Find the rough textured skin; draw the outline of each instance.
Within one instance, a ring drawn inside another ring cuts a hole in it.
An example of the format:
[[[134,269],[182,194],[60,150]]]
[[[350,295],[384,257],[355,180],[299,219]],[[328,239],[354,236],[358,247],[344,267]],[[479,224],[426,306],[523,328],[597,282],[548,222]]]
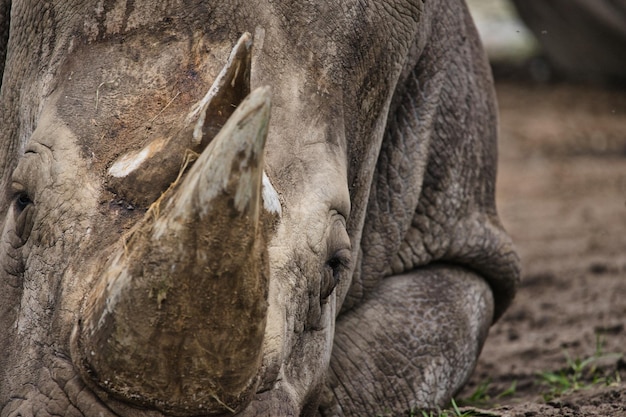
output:
[[[610,83],[615,82],[626,83],[626,59],[623,52],[626,41],[626,0],[553,0],[548,2],[540,0],[513,0],[520,15],[536,36],[551,63],[558,74],[572,79]]]
[[[0,3],[0,88],[2,84],[2,76],[4,69],[4,64],[6,56],[7,49],[7,45],[9,33],[10,17],[9,15],[10,11],[10,0],[2,0]]]
[[[97,283],[103,267],[133,227],[144,221],[150,203],[141,191],[153,186],[150,177],[177,177],[170,162],[141,165],[146,174],[113,180],[108,170],[124,157],[174,139],[188,140],[190,109],[206,94],[242,33],[253,33],[252,87],[272,87],[272,113],[265,151],[264,169],[278,195],[280,211],[267,216],[269,270],[267,320],[255,393],[224,406],[237,408],[239,415],[372,415],[443,404],[468,378],[491,324],[511,302],[518,279],[518,262],[510,241],[499,222],[494,204],[497,121],[490,74],[473,25],[463,1],[230,1],[66,0],[13,2],[0,99],[0,169],[2,236],[0,247],[0,353],[0,412],[0,416],[134,416],[197,415],[199,405],[185,388],[185,369],[176,369],[177,358],[139,362],[146,380],[156,373],[153,366],[163,366],[177,377],[164,383],[180,389],[183,407],[172,411],[108,387],[96,372],[78,374],[85,357],[70,348],[84,316],[85,299]],[[226,235],[221,253],[208,253],[199,243],[188,243],[198,256],[228,256],[242,248]],[[7,26],[6,1],[0,4],[0,36]],[[147,320],[132,327],[156,332],[161,328]],[[204,131],[217,131],[224,120],[207,120]],[[228,333],[216,333],[216,345],[229,343]],[[167,153],[153,158],[179,158],[182,166],[184,155]],[[150,350],[136,345],[137,358]],[[154,296],[154,303],[169,302]]]

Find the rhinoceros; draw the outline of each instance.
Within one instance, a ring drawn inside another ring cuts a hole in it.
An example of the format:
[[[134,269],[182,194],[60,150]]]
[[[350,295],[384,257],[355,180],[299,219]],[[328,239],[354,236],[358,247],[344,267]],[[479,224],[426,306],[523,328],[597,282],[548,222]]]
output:
[[[400,413],[410,408],[442,406],[464,384],[473,369],[490,326],[510,304],[518,281],[518,257],[498,218],[494,200],[497,118],[491,75],[475,29],[463,1],[373,0],[259,1],[123,0],[2,1],[0,12],[3,70],[0,97],[1,142],[0,416],[56,416],[150,417],[229,415],[249,416],[372,415]]]

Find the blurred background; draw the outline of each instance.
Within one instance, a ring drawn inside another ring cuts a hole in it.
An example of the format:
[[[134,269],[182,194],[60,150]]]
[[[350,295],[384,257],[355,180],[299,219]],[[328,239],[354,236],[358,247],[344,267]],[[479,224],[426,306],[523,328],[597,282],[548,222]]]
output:
[[[500,112],[500,152],[497,201],[502,222],[514,239],[522,260],[523,280],[515,303],[492,329],[477,368],[465,390],[458,395],[468,406],[490,409],[490,416],[626,416],[626,238],[626,0],[515,0],[467,0],[493,67]]]
[[[564,80],[600,84],[607,86],[626,86],[626,1],[622,0],[467,0],[497,76],[518,77],[527,77],[540,82]]]

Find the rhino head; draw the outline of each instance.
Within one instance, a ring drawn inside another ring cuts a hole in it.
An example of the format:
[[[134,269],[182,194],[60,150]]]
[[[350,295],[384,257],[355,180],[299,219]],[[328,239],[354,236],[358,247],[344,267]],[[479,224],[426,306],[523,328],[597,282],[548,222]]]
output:
[[[323,382],[319,369],[328,367],[335,312],[334,286],[349,272],[351,248],[345,224],[350,210],[344,154],[324,143],[310,144],[318,165],[312,183],[297,178],[291,193],[278,194],[268,176],[265,152],[270,115],[270,89],[264,86],[250,93],[251,34],[242,35],[204,96],[195,91],[173,91],[157,112],[144,119],[145,107],[135,104],[155,82],[129,56],[117,55],[125,67],[103,70],[113,85],[98,81],[102,76],[96,56],[111,57],[112,47],[107,42],[75,55],[78,63],[63,69],[66,80],[46,100],[41,115],[9,182],[12,198],[6,217],[5,255],[17,280],[48,280],[50,285],[32,287],[39,311],[42,295],[54,303],[55,315],[47,320],[43,310],[20,316],[15,324],[16,339],[29,343],[44,321],[71,348],[55,359],[75,368],[89,387],[127,415],[126,405],[114,405],[117,399],[171,415],[200,415],[241,411],[250,401],[253,394],[274,385],[284,371],[283,362],[298,348],[299,371],[294,399],[286,393],[280,400],[286,410],[302,407],[300,395]],[[159,53],[159,62],[170,70],[184,57]],[[85,121],[82,99],[92,95],[93,117]],[[99,91],[82,91],[82,85],[96,85]],[[312,185],[326,184],[322,191],[311,193]],[[75,131],[88,132],[89,140],[78,138]],[[204,80],[212,77],[211,68],[205,68]],[[111,123],[129,124],[120,129],[111,128]]]
[[[321,2],[317,4],[290,2],[93,2],[71,1],[41,4],[13,3],[2,87],[2,217],[0,314],[0,407],[0,416],[54,415],[148,417],[162,416],[367,414],[387,406],[399,411],[415,404],[431,406],[443,403],[468,377],[492,321],[511,300],[517,275],[516,257],[493,209],[495,119],[489,76],[465,9],[453,1],[450,9],[429,8],[418,2]],[[461,68],[461,86],[446,64]]]

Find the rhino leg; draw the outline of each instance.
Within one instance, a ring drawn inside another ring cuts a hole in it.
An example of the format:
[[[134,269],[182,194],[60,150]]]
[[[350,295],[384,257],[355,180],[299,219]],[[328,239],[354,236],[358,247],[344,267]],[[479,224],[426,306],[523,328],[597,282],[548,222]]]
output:
[[[424,38],[429,39],[413,68],[398,90],[396,105],[391,111],[370,194],[360,247],[361,257],[337,322],[327,391],[320,408],[323,415],[400,415],[408,409],[443,406],[465,382],[475,365],[490,324],[501,315],[512,300],[519,275],[518,261],[509,238],[500,224],[495,207],[495,185],[497,126],[496,107],[489,67],[473,24],[460,1],[457,8],[441,6],[429,11],[436,14],[424,18],[433,23]]]
[[[461,268],[440,265],[386,279],[374,296],[358,308],[349,312],[337,322],[333,354],[330,366],[329,388],[322,409],[322,415],[381,415],[390,409],[398,414],[417,404],[421,407],[443,406],[466,381],[473,369],[493,319],[493,296],[486,282],[480,277]]]

